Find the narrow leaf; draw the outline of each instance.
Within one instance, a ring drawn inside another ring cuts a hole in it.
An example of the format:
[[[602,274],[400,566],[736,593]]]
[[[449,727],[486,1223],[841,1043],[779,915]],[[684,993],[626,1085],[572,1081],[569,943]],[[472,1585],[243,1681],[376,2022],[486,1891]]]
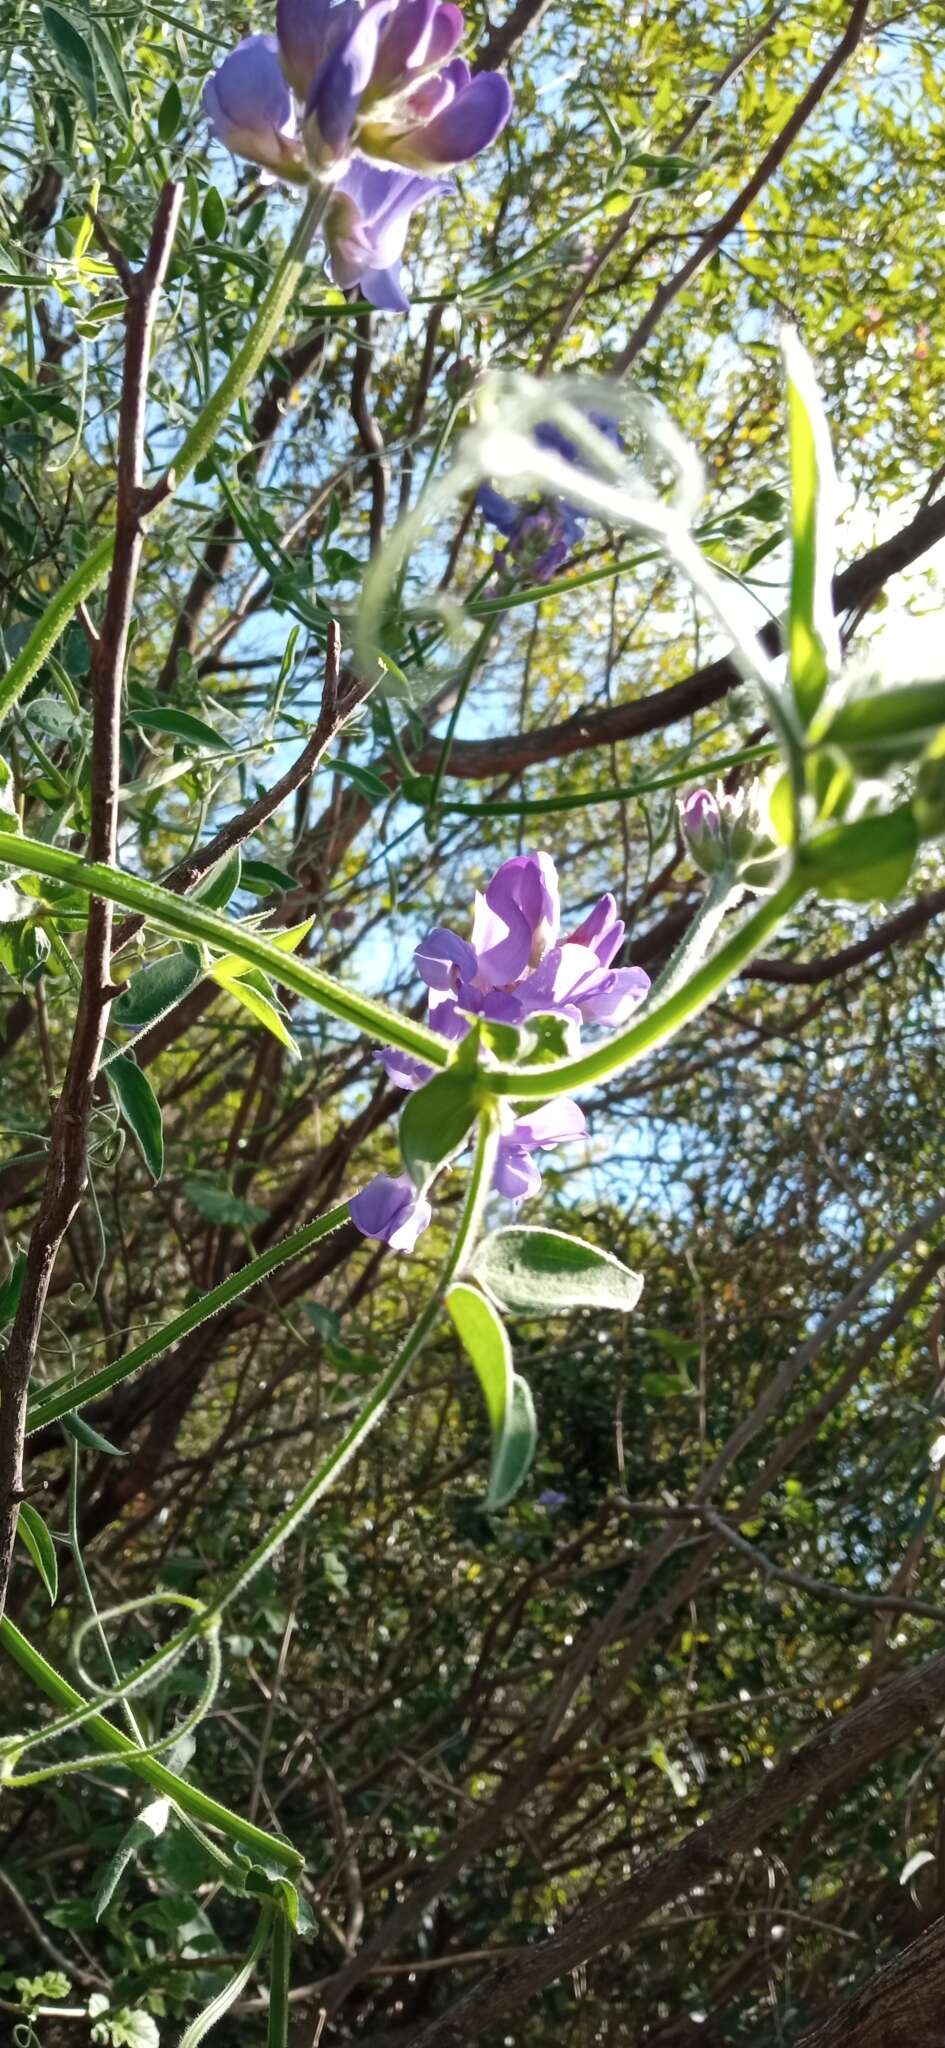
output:
[[[132,116],[131,102],[122,65],[106,30],[94,20],[89,20],[86,25],[94,56],[108,91],[118,111],[129,122]]]
[[[799,713],[806,727],[816,710],[831,675],[839,670],[841,659],[839,635],[832,602],[837,485],[828,426],[810,359],[795,333],[786,329],[781,337],[787,375],[790,443],[792,562],[788,640],[792,685]]]
[[[228,995],[245,1009],[260,1023],[289,1051],[293,1058],[301,1058],[299,1047],[289,1031],[280,1012],[272,1000],[253,985],[247,975],[228,974],[217,966],[210,970],[210,975]]]
[[[479,1290],[461,1281],[452,1287],[446,1297],[446,1307],[481,1385],[494,1441],[501,1436],[511,1399],[513,1378],[512,1355],[507,1333],[495,1308]]]
[[[42,17],[46,33],[56,52],[63,70],[80,92],[92,121],[97,118],[97,97],[95,63],[91,48],[69,17],[54,5],[48,4],[42,8]]]
[[[470,1266],[472,1275],[503,1310],[525,1313],[549,1313],[580,1306],[628,1313],[635,1307],[643,1287],[643,1279],[614,1256],[567,1234],[534,1226],[514,1226],[492,1233],[478,1248]]]
[[[237,846],[214,865],[190,894],[210,909],[223,909],[240,886],[242,875],[242,866],[240,850]]]
[[[201,976],[199,962],[191,954],[179,950],[149,963],[132,976],[112,1008],[110,1015],[111,1022],[133,1032],[143,1030],[163,1016],[194,986]]]
[[[83,1447],[93,1450],[99,1454],[116,1457],[126,1457],[127,1452],[117,1447],[95,1429],[78,1413],[63,1414],[59,1419],[62,1429]]]
[[[230,750],[231,742],[220,734],[207,722],[191,713],[175,709],[158,707],[132,710],[128,713],[128,722],[143,730],[152,730],[172,735],[194,745],[211,750]]]
[[[55,1546],[43,1519],[36,1509],[27,1502],[21,1502],[17,1530],[33,1562],[46,1590],[51,1605],[55,1605],[58,1589],[58,1564]]]
[[[148,1076],[129,1055],[119,1055],[111,1060],[104,1070],[109,1089],[116,1104],[138,1143],[144,1161],[154,1180],[158,1182],[163,1171],[164,1157],[163,1122],[161,1109]]]
[[[537,1438],[537,1427],[532,1396],[527,1381],[514,1374],[510,1401],[502,1436],[494,1450],[489,1489],[484,1505],[488,1511],[494,1511],[508,1504],[520,1488],[533,1463]]]
[[[126,1869],[136,1858],[139,1851],[148,1846],[164,1832],[170,1812],[170,1801],[166,1798],[158,1798],[149,1804],[131,1824],[106,1867],[94,1903],[95,1920],[100,1920],[111,1901]]]
[[[379,776],[374,772],[353,762],[343,761],[334,761],[325,764],[333,774],[343,777],[351,782],[358,791],[363,796],[372,804],[390,799],[391,791]]]

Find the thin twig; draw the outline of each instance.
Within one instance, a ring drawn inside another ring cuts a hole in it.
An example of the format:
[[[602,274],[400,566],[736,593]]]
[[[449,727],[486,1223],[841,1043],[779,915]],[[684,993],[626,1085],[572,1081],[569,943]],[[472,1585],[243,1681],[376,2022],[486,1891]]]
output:
[[[23,1484],[25,1410],[30,1378],[38,1346],[46,1298],[58,1252],[87,1182],[87,1136],[112,989],[110,979],[113,916],[112,905],[94,897],[89,904],[81,987],[71,1047],[60,1097],[53,1116],[46,1174],[28,1251],[23,1290],[0,1375],[0,1615],[4,1606]],[[143,543],[142,498],[147,379],[155,314],[173,243],[183,187],[170,181],[162,190],[144,266],[129,276],[124,365],[119,417],[114,559],[91,673],[94,697],[89,858],[112,865],[116,857],[122,684],[134,596]]]
[[[866,27],[868,0],[855,0],[846,30],[800,100],[750,178],[726,210],[707,231],[685,262],[658,288],[647,311],[610,367],[612,375],[621,376],[640,355],[668,308],[719,249],[772,178],[837,75],[861,39]]]

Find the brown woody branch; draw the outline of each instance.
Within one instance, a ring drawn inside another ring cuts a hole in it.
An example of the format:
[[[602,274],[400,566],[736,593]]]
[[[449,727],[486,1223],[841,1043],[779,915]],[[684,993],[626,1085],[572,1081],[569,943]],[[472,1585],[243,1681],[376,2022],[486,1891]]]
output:
[[[580,711],[559,723],[529,732],[481,741],[455,741],[451,750],[447,774],[465,779],[485,779],[516,774],[543,762],[661,730],[720,701],[742,681],[732,661],[726,657],[706,665],[664,691],[592,712]],[[834,578],[833,592],[834,610],[841,615],[873,600],[893,576],[908,568],[945,537],[945,498],[921,509],[895,536],[867,551]],[[434,772],[442,744],[431,738],[422,748],[416,762],[417,772]],[[777,627],[769,623],[758,637],[768,654],[776,654],[781,644]]]
[[[625,1884],[576,1912],[560,1932],[526,1952],[514,1969],[483,1980],[442,2017],[413,2037],[411,2048],[450,2048],[481,2035],[548,1985],[617,1942],[623,1941],[661,1910],[705,1884],[732,1859],[747,1852],[792,1815],[801,1803],[826,1793],[852,1771],[861,1774],[940,1716],[945,1704],[945,1657],[945,1653],[901,1676],[855,1709],[827,1722],[801,1749],[790,1754],[749,1793],[657,1856]],[[881,2034],[870,2048],[886,2048]]]
[[[473,67],[475,72],[496,69],[505,64],[530,31],[538,25],[551,0],[518,0],[501,26],[491,31],[477,51]]]
[[[852,2000],[831,2018],[804,2035],[797,2048],[941,2048],[945,2007],[945,1921],[939,1919],[901,1954],[883,1968]]]
[[[722,216],[709,229],[683,264],[658,288],[645,315],[612,363],[612,375],[622,375],[640,355],[668,308],[721,247],[781,165],[788,152],[861,39],[866,27],[868,0],[855,0],[845,33],[815,77],[753,174]]]
[[[110,976],[113,911],[109,902],[90,899],[80,994],[63,1087],[52,1118],[49,1154],[37,1218],[30,1238],[22,1295],[2,1366],[0,1418],[0,1613],[5,1602],[22,1489],[26,1400],[51,1277],[62,1239],[79,1204],[87,1176],[87,1134],[112,991]],[[183,187],[169,182],[162,190],[144,266],[127,280],[126,336],[119,424],[114,558],[92,667],[93,717],[90,859],[112,865],[116,856],[122,685],[134,596],[143,543],[142,502],[147,382],[154,318],[173,243]]]

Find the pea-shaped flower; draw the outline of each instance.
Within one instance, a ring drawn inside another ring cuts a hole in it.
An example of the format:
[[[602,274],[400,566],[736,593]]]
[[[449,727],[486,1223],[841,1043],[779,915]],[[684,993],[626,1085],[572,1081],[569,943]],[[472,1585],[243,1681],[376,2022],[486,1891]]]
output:
[[[232,152],[262,166],[271,175],[299,183],[306,178],[303,148],[299,139],[297,113],[280,65],[276,38],[267,34],[245,37],[205,84],[201,101],[215,136]]]
[[[204,87],[203,104],[215,136],[234,152],[289,182],[321,181],[334,187],[324,226],[334,280],[344,288],[359,288],[372,304],[391,309],[406,309],[398,268],[412,211],[449,188],[437,173],[479,155],[500,133],[511,113],[512,96],[505,79],[494,72],[473,77],[468,63],[454,54],[465,30],[462,11],[445,0],[277,0],[277,36],[248,36],[224,61]]]
[[[475,900],[469,940],[447,927],[434,927],[415,949],[415,965],[429,992],[428,1022],[447,1040],[461,1041],[476,1017],[520,1026],[542,1012],[566,1019],[576,1042],[584,1024],[613,1030],[626,1022],[648,993],[650,979],[641,968],[613,966],[626,932],[612,895],[605,893],[570,934],[562,938],[558,874],[547,853],[515,856],[502,864]],[[533,1154],[585,1138],[587,1125],[579,1104],[561,1096],[516,1118],[507,1106],[502,1110],[493,1185],[497,1193],[517,1204],[539,1191],[542,1178]],[[351,1217],[364,1234],[408,1251],[430,1217],[426,1198],[416,1194],[407,1217],[408,1245],[403,1228],[411,1182],[380,1175],[351,1205]],[[432,1069],[419,1059],[394,1050],[379,1055],[393,1084],[411,1092],[431,1077]]]

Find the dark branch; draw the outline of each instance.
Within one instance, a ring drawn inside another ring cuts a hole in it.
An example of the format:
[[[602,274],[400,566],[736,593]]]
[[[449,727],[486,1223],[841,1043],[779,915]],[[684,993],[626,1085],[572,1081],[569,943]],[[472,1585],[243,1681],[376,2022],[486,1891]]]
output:
[[[86,1181],[87,1134],[112,991],[110,977],[113,912],[110,904],[95,898],[90,900],[79,1002],[62,1090],[53,1115],[48,1160],[37,1218],[31,1235],[22,1295],[2,1367],[0,1414],[0,1614],[4,1605],[21,1498],[26,1398],[39,1341],[47,1293],[61,1242],[78,1206]],[[89,858],[113,865],[116,855],[122,684],[135,589],[143,542],[141,513],[147,380],[155,313],[173,242],[183,187],[169,182],[161,193],[145,264],[129,278],[124,363],[119,419],[114,559],[92,669],[94,693]]]
[[[661,692],[596,711],[581,711],[557,724],[529,732],[481,741],[454,741],[447,774],[468,779],[486,779],[519,773],[535,764],[664,729],[720,701],[742,681],[732,661],[722,657]],[[945,498],[921,509],[899,533],[870,550],[836,576],[833,589],[834,609],[840,615],[870,603],[892,577],[909,567],[945,537]],[[430,738],[416,760],[418,772],[435,772],[442,742]],[[781,641],[775,627],[768,625],[759,637],[769,654],[777,653]]]
[[[612,374],[621,375],[631,366],[648,342],[667,309],[721,247],[775,173],[835,78],[860,41],[866,26],[868,0],[855,0],[845,33],[808,88],[757,168],[722,216],[710,228],[684,263],[658,288],[648,310],[612,364]]]

